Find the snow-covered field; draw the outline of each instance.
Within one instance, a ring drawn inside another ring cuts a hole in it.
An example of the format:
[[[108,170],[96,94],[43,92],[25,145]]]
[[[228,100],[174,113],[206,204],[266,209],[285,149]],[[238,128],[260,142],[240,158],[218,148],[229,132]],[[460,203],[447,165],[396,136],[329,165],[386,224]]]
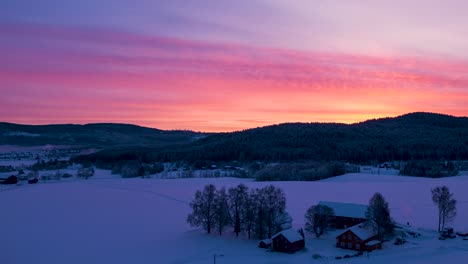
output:
[[[451,225],[457,230],[468,230],[468,176],[439,179],[432,179],[370,174],[350,174],[317,182],[257,182],[247,179],[226,178],[146,179],[119,179],[108,174],[103,177],[97,176],[87,180],[63,181],[15,187],[0,190],[0,264],[31,263],[185,263],[213,263],[214,255],[224,255],[216,257],[216,263],[440,263],[447,261],[461,263],[468,260],[468,242],[458,237],[452,240],[439,241],[434,230],[437,226],[437,209],[431,202],[430,189],[439,185],[448,185],[458,201],[458,216]],[[307,208],[321,200],[367,204],[370,197],[377,191],[381,192],[389,203],[392,215],[397,222],[409,224],[423,235],[419,238],[413,238],[401,246],[395,246],[390,242],[384,243],[384,249],[356,258],[335,260],[335,256],[341,256],[355,252],[334,248],[336,232],[330,233],[319,240],[309,237],[306,243],[307,250],[293,254],[272,253],[256,247],[257,241],[244,238],[236,238],[232,235],[206,235],[200,230],[192,228],[185,221],[190,210],[189,205],[195,191],[208,183],[228,187],[244,183],[250,187],[259,187],[271,184],[281,187],[287,195],[287,209],[294,220],[293,225],[296,229],[303,225],[303,217]],[[313,259],[312,254],[321,254],[323,258]]]

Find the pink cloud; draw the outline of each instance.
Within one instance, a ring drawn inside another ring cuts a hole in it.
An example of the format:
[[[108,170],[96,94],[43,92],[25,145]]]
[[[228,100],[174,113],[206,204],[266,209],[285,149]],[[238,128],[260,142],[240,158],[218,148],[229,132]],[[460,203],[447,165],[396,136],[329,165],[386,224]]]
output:
[[[459,115],[467,115],[468,88],[468,62],[462,61],[426,59],[419,57],[382,57],[343,54],[317,53],[229,44],[165,38],[111,30],[22,25],[0,25],[0,51],[3,59],[0,63],[0,87],[3,95],[0,100],[0,119],[5,121],[33,123],[64,122],[129,122],[169,129],[178,128],[211,131],[234,130],[268,123],[321,121],[354,122],[369,118],[394,115],[423,110]],[[27,44],[21,43],[25,39],[38,41]]]

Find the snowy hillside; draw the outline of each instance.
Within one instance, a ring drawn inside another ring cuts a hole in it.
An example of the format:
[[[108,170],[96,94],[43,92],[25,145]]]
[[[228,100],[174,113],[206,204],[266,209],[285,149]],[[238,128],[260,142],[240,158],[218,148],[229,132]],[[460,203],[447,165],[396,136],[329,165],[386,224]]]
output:
[[[389,203],[393,217],[400,223],[408,223],[423,236],[413,239],[401,246],[395,246],[390,242],[384,243],[384,249],[358,258],[335,260],[335,256],[341,256],[355,252],[334,248],[336,230],[317,240],[309,236],[306,242],[306,250],[293,254],[272,253],[256,247],[257,241],[227,235],[205,235],[203,231],[191,228],[185,221],[190,210],[189,205],[195,191],[210,183],[220,186],[233,186],[242,182],[251,187],[265,186],[272,182],[256,182],[246,179],[224,178],[208,179],[121,179],[106,177],[95,177],[95,179],[22,186],[0,190],[1,211],[0,218],[0,249],[0,264],[47,263],[212,263],[214,255],[223,255],[217,257],[217,263],[423,263],[441,263],[445,261],[460,261],[468,259],[468,242],[458,237],[452,240],[439,241],[434,230],[437,226],[437,209],[431,202],[430,189],[443,184],[448,186],[458,201],[458,216],[452,225],[457,230],[468,230],[468,176],[439,179],[415,178],[390,175],[350,174],[317,182],[273,182],[285,191],[287,199],[287,208],[294,220],[292,225],[297,228],[302,226],[304,213],[309,206],[321,200],[343,202],[366,203],[375,192],[380,191]],[[324,257],[317,260],[312,258],[313,253]],[[339,197],[347,197],[345,202]]]

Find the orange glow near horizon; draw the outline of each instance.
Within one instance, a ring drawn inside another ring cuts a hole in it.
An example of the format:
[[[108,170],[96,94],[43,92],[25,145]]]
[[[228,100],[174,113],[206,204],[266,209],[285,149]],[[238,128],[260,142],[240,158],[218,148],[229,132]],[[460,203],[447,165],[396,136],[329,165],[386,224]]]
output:
[[[33,37],[39,35],[46,43],[17,46],[0,43],[6,59],[0,62],[0,80],[2,96],[0,100],[0,121],[31,124],[112,122],[129,123],[163,129],[185,129],[210,132],[231,131],[287,122],[333,122],[352,123],[374,118],[389,117],[417,111],[434,112],[462,116],[468,115],[468,62],[425,58],[373,56],[303,52],[229,44],[206,43],[187,40],[130,35],[120,32],[100,32],[80,38],[80,34],[72,29],[22,26],[22,30]],[[17,31],[0,26],[0,33],[14,38]],[[65,43],[83,43],[85,50],[68,49]],[[124,44],[115,44],[114,38],[127,40]],[[109,45],[114,48],[106,50]]]

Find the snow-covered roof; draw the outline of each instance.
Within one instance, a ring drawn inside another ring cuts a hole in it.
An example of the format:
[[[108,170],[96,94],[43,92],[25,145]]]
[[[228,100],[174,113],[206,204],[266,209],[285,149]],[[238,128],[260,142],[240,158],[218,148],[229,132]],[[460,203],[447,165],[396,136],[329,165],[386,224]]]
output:
[[[269,244],[271,244],[271,239],[265,238],[267,239],[264,239],[258,242],[261,243],[262,242],[268,245]]]
[[[272,239],[275,239],[277,236],[282,235],[290,242],[292,243],[298,241],[305,239],[295,230],[293,229],[288,229],[280,232],[273,236]]]
[[[321,201],[320,200],[319,205],[325,205],[333,209],[336,216],[348,217],[355,218],[359,218],[366,219],[365,214],[367,210],[368,206],[366,205],[357,204],[349,203],[331,202],[327,201]]]
[[[377,240],[372,240],[368,242],[364,245],[369,246],[371,246],[376,245],[381,243],[381,241]]]
[[[362,240],[366,240],[376,235],[376,234],[371,228],[367,227],[366,228],[364,224],[359,224],[352,227],[348,228],[345,232],[349,230]]]

